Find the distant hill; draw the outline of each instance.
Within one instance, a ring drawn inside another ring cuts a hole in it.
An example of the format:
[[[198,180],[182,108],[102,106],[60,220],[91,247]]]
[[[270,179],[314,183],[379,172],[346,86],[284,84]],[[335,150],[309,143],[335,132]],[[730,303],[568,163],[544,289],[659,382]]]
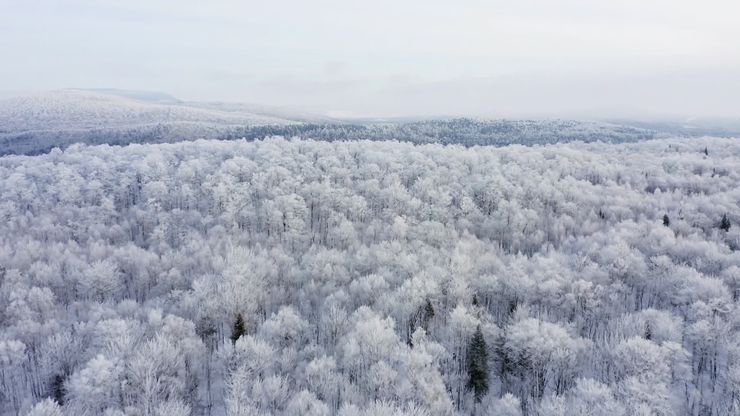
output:
[[[232,130],[224,139],[255,139],[271,136],[310,138],[328,141],[365,140],[376,141],[394,140],[419,144],[437,143],[448,145],[456,144],[466,146],[502,146],[514,144],[529,145],[546,144],[577,141],[618,143],[642,141],[667,136],[660,132],[648,129],[600,122],[568,120],[481,120],[460,118],[448,120],[431,120],[410,122],[353,124],[347,123],[308,123],[289,125],[252,127]]]
[[[82,89],[78,91],[88,91],[102,94],[111,95],[129,98],[136,100],[150,102],[150,103],[171,104],[182,104],[184,101],[165,93],[153,91],[126,90],[107,88],[98,88],[96,89]]]
[[[358,134],[359,138],[377,140],[383,137],[418,143],[460,144],[466,146],[484,145],[488,146],[492,145],[499,146],[513,144],[531,145],[578,141],[589,142],[601,141],[613,143],[632,142],[656,138],[660,136],[659,132],[648,129],[617,124],[592,121],[563,120],[491,120],[460,118],[459,119],[419,121],[395,124],[371,124]]]
[[[298,121],[235,109],[188,105],[166,95],[145,94],[133,92],[100,90],[61,90],[0,100],[0,154],[16,153],[25,154],[41,153],[55,147],[65,147],[74,142],[121,144],[136,142],[164,142],[205,138],[219,138],[234,127],[294,124]]]
[[[631,124],[626,121],[605,122],[569,120],[491,120],[466,118],[418,120],[339,120],[282,108],[238,103],[185,102],[166,94],[123,90],[99,89],[95,90],[62,90],[0,100],[0,154],[37,154],[47,152],[55,147],[64,148],[74,143],[124,145],[131,143],[156,143],[208,139],[258,139],[271,136],[299,137],[330,141],[345,140],[395,140],[416,143],[458,144],[465,146],[500,146],[512,144],[532,145],[575,141],[620,143],[633,142],[668,136],[693,136],[696,131],[665,124]]]
[[[740,118],[690,118],[685,120],[661,121],[646,121],[624,120],[619,119],[611,121],[614,123],[664,132],[677,136],[697,137],[702,136],[731,137],[740,137]]]

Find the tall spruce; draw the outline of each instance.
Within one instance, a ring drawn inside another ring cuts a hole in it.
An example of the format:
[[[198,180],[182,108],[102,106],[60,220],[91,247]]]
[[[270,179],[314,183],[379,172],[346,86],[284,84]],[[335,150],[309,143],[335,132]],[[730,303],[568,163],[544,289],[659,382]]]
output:
[[[667,214],[664,214],[662,221],[663,221],[663,225],[667,227],[670,226],[670,220]]]
[[[235,321],[233,325],[232,332],[230,339],[234,344],[240,337],[246,333],[246,328],[245,323],[243,317],[241,313],[238,313]]]
[[[644,333],[644,338],[647,340],[652,340],[653,335],[652,334],[652,329],[650,323],[651,322],[646,322]]]
[[[467,360],[468,380],[467,387],[473,391],[476,402],[480,402],[489,390],[488,371],[488,357],[487,346],[479,324],[470,341],[467,352]]]
[[[429,322],[433,319],[435,315],[435,311],[433,306],[430,300],[428,298],[424,307],[424,314],[423,325],[424,329],[428,331]]]
[[[719,228],[725,231],[726,233],[731,228],[731,224],[729,219],[728,218],[726,213],[725,213],[722,218],[720,222]]]
[[[52,378],[51,383],[51,391],[53,399],[60,405],[64,405],[65,401],[65,390],[64,388],[65,378],[62,374],[57,374]]]

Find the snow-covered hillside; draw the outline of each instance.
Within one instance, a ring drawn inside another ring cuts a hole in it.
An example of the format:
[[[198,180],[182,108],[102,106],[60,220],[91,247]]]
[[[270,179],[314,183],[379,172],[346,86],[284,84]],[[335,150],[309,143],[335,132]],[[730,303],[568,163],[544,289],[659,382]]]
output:
[[[381,123],[368,126],[367,131],[360,133],[361,138],[379,140],[390,138],[417,143],[461,144],[467,146],[481,145],[496,146],[515,144],[527,145],[560,143],[573,141],[592,142],[599,141],[613,143],[633,142],[656,138],[662,136],[659,131],[620,124],[594,121],[548,119],[534,120],[516,120],[502,119],[494,120],[459,118],[448,120],[427,120],[404,123]]]
[[[120,94],[107,91],[60,90],[7,99],[0,101],[0,154],[17,153],[41,153],[55,147],[65,147],[74,142],[124,144],[135,142],[164,142],[202,138],[219,138],[235,127],[272,125],[277,126],[293,124],[298,121],[245,111],[239,108],[197,106],[175,101],[155,100],[133,94]]]
[[[182,104],[170,104],[156,103],[92,91],[72,90],[61,90],[9,99],[0,102],[0,129],[6,132],[12,132],[42,130],[72,130],[139,126],[153,124],[184,123],[201,123],[217,125],[259,125],[292,123],[289,120],[244,112],[198,108]]]
[[[419,143],[461,144],[465,146],[522,144],[527,145],[579,141],[588,142],[601,141],[613,143],[633,142],[660,137],[656,130],[613,123],[567,120],[483,120],[465,119],[377,122],[338,120],[290,109],[238,103],[183,102],[167,94],[103,89],[99,90],[62,90],[9,99],[0,102],[0,154],[41,154],[57,147],[64,148],[74,143],[99,144],[161,143],[202,139],[259,139],[271,136],[299,137],[330,141],[363,139],[377,141],[394,140]]]

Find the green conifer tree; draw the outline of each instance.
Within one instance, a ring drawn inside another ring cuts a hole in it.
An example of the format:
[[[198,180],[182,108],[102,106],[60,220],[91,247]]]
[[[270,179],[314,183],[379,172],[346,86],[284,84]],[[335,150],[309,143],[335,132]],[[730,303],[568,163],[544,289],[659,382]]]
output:
[[[727,232],[731,228],[731,224],[729,219],[728,218],[726,213],[725,213],[722,218],[720,222],[719,228]]]
[[[428,326],[430,321],[432,320],[435,315],[435,311],[433,306],[430,300],[428,299],[427,298],[426,303],[424,309],[424,329],[428,331]]]
[[[232,334],[230,338],[232,341],[234,344],[240,337],[246,333],[246,328],[245,323],[243,317],[241,313],[238,313],[232,329]]]
[[[486,343],[479,325],[470,341],[467,352],[467,358],[468,380],[467,387],[473,391],[476,402],[480,402],[487,392],[489,388],[488,373],[488,353]]]

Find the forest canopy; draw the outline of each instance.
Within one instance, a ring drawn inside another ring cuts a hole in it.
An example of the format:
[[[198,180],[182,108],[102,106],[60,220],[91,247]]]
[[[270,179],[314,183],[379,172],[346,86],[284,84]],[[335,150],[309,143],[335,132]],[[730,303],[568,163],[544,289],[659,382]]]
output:
[[[378,141],[318,141],[275,137],[258,141],[204,141],[119,147],[75,145],[38,156],[5,156],[0,165],[0,413],[39,416],[63,415],[229,415],[510,415],[737,415],[740,411],[740,143],[735,139],[708,138],[655,140],[636,143],[571,143],[542,146],[472,147]]]

